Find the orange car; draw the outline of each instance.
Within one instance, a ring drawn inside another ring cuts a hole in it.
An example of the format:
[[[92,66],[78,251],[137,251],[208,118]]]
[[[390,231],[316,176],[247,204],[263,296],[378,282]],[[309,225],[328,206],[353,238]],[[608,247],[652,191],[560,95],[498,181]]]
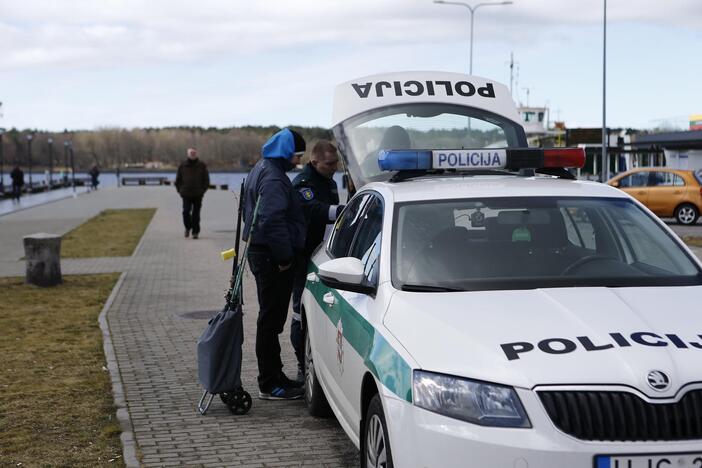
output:
[[[638,168],[618,174],[618,175],[606,182],[612,186],[617,187],[634,197],[660,217],[675,217],[680,224],[689,225],[696,223],[702,209],[702,177],[691,170],[681,170],[659,167],[649,167],[647,168]]]

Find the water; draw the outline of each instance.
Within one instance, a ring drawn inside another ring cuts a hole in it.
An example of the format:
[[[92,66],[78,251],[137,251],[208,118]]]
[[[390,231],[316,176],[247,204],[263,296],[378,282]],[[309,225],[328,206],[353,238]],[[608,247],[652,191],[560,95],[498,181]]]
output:
[[[8,198],[0,199],[0,215],[6,214],[23,209],[74,196],[74,191],[70,187],[32,194],[23,194],[18,203]],[[210,183],[214,185],[219,189],[223,185],[227,184],[229,190],[238,191],[242,181],[249,173],[219,172],[210,172]],[[127,177],[165,177],[173,184],[176,176],[176,172],[120,172],[120,179]],[[110,172],[99,174],[99,188],[117,187],[117,177],[115,173]],[[32,172],[32,185],[48,185],[48,173]],[[8,173],[4,173],[3,182],[7,191],[11,191],[11,179]],[[88,186],[78,186],[74,189],[76,195],[84,193],[88,190]],[[342,173],[336,173],[334,179],[341,190],[342,184]],[[76,178],[86,180],[90,177],[86,172],[76,172]],[[54,174],[51,179],[55,182],[61,180],[62,176],[58,174]],[[29,184],[29,176],[25,171],[25,184]],[[287,173],[292,180],[298,172]],[[124,188],[128,190],[129,186]]]
[[[238,190],[242,181],[249,173],[221,172],[210,172],[210,182],[218,187],[225,184],[228,185],[230,190]],[[176,172],[120,172],[120,178],[139,177],[166,177],[172,184],[175,180]],[[99,187],[113,187],[117,186],[117,177],[115,173],[111,172],[100,173],[99,180]],[[48,184],[48,173],[32,172],[32,181],[34,185]],[[11,179],[7,171],[2,179],[6,187],[11,187]],[[83,179],[89,179],[88,172],[76,172],[76,178]],[[335,173],[334,179],[341,189],[342,177],[342,173]],[[61,174],[55,174],[51,177],[53,181],[61,180]],[[295,172],[289,172],[288,174],[292,180],[299,173]],[[25,184],[29,184],[29,174],[25,171]]]

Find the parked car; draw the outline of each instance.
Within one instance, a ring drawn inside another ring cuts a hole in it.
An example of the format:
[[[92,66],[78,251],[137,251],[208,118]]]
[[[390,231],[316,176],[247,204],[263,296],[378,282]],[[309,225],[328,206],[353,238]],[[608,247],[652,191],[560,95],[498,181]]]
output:
[[[658,216],[665,217],[675,217],[680,224],[689,225],[696,223],[702,209],[702,177],[691,170],[682,170],[659,167],[635,168],[622,173],[609,180],[607,183],[626,192],[641,202]]]

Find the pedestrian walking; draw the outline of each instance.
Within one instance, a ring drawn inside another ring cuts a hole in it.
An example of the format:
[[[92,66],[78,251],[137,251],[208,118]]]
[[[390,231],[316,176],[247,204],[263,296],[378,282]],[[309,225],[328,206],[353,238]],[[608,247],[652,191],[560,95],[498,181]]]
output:
[[[250,268],[255,277],[259,306],[256,337],[256,353],[259,371],[258,380],[260,399],[280,400],[299,399],[304,395],[303,382],[291,380],[283,372],[279,336],[284,329],[293,286],[295,258],[303,251],[305,240],[305,221],[298,195],[286,173],[298,164],[305,149],[305,141],[298,133],[288,129],[283,129],[271,137],[262,148],[262,158],[254,167],[247,178],[244,190],[244,225],[243,238],[248,240],[248,257]],[[260,202],[256,226],[252,233],[252,221],[255,204],[260,197]]]
[[[175,182],[175,186],[182,199],[183,207],[182,211],[184,228],[185,228],[184,235],[187,239],[192,232],[193,239],[197,239],[201,230],[200,221],[200,214],[203,196],[209,187],[209,174],[206,165],[198,157],[197,150],[193,148],[188,148],[187,153],[187,159],[179,166]]]
[[[337,184],[332,178],[338,169],[339,156],[336,147],[330,142],[326,140],[319,140],[312,149],[310,161],[293,181],[293,186],[298,192],[305,216],[306,226],[306,238],[304,250],[296,266],[292,297],[293,310],[290,334],[290,339],[298,361],[298,380],[304,380],[304,332],[301,320],[301,298],[305,287],[308,263],[313,252],[323,240],[327,225],[334,222],[343,209],[343,205],[339,205],[339,198]]]
[[[99,182],[99,176],[100,172],[97,166],[98,165],[93,165],[93,166],[89,172],[89,174],[91,178],[91,186],[92,190],[97,190]]]
[[[24,172],[20,169],[19,165],[16,165],[10,174],[12,182],[12,192],[13,200],[20,201],[21,191],[24,184]]]

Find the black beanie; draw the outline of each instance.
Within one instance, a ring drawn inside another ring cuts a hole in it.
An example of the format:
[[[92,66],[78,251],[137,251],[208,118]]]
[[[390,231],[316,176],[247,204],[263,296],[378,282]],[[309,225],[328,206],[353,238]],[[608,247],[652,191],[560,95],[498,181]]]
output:
[[[292,133],[294,140],[294,152],[302,152],[306,151],[306,144],[304,138],[297,132],[291,129],[290,130],[291,134]]]

